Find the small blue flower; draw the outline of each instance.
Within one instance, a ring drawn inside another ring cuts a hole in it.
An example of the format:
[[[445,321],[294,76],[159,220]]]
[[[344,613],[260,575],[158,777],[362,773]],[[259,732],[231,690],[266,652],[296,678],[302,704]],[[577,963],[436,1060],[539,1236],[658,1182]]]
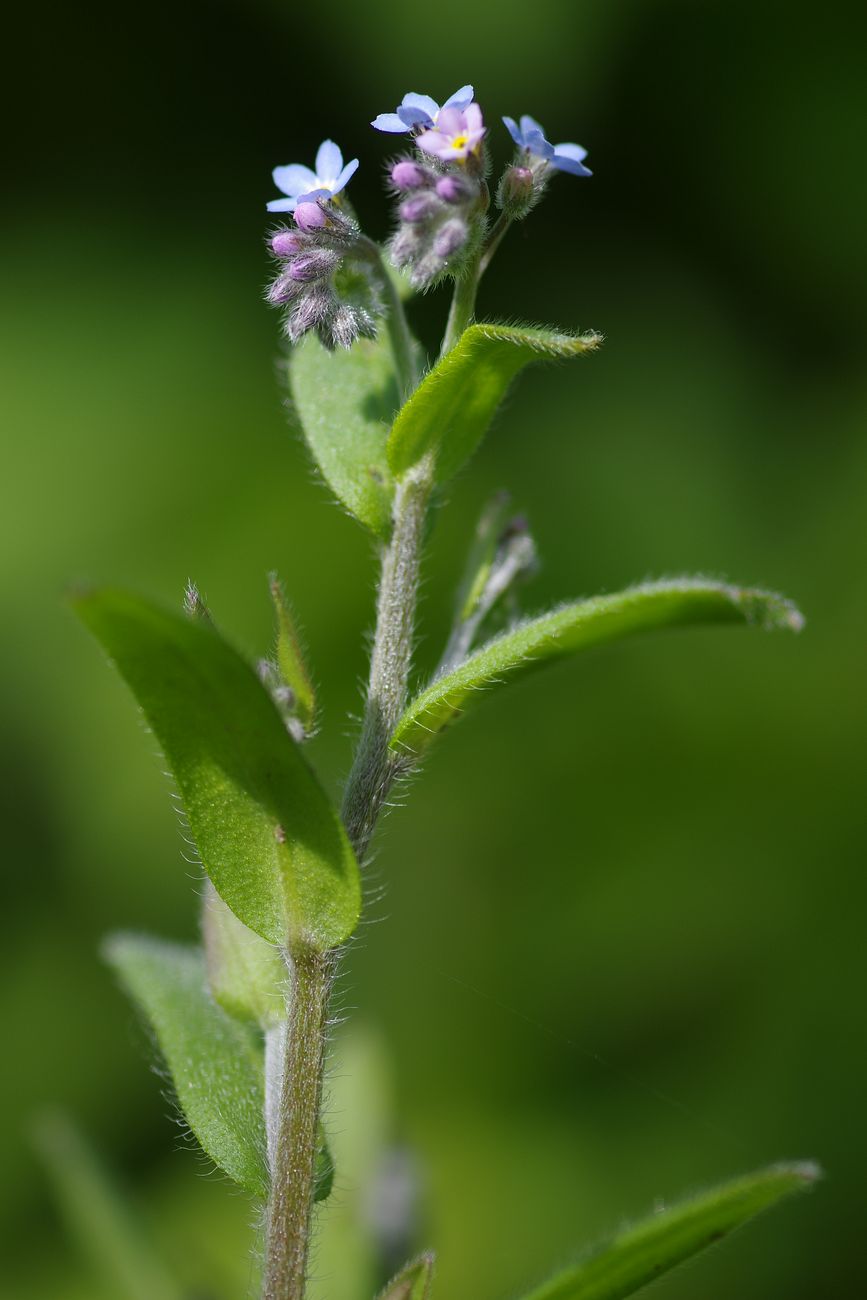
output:
[[[429,96],[412,93],[406,94],[394,113],[379,114],[370,124],[377,130],[389,133],[401,134],[419,129],[430,130],[435,129],[440,112],[448,108],[455,108],[463,111],[473,101],[474,91],[473,86],[467,85],[460,88],[441,106]]]
[[[523,115],[520,120],[520,127],[511,117],[503,117],[503,121],[518,148],[543,159],[550,167],[579,176],[589,176],[593,173],[582,162],[588,153],[583,147],[573,143],[550,144],[546,138],[542,126],[529,115]]]
[[[342,152],[332,140],[324,140],[317,151],[314,171],[298,163],[276,167],[272,173],[275,184],[287,197],[273,200],[266,205],[269,212],[294,212],[297,204],[303,201],[314,201],[321,198],[332,199],[342,191],[359,166],[358,159],[353,159],[344,166]]]

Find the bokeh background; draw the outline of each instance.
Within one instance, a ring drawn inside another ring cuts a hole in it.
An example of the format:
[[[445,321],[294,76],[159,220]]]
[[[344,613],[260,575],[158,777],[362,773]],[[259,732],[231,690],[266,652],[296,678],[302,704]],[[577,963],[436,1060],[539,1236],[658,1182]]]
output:
[[[527,112],[590,149],[592,181],[558,180],[544,206],[506,242],[479,298],[483,315],[603,329],[608,343],[593,360],[524,377],[481,452],[453,487],[428,550],[419,660],[422,671],[437,659],[465,544],[486,496],[506,486],[532,522],[544,562],[528,606],[690,570],[770,585],[798,598],[809,620],[800,639],[723,628],[677,633],[594,653],[501,694],[443,742],[380,838],[366,926],[351,955],[344,994],[354,1028],[337,1043],[332,1124],[341,1173],[319,1246],[317,1298],[364,1300],[376,1284],[359,1239],[373,1181],[416,1179],[419,1242],[438,1248],[440,1297],[508,1300],[597,1235],[677,1194],[781,1157],[817,1157],[828,1170],[824,1185],[658,1287],[668,1299],[815,1300],[855,1294],[863,1281],[864,917],[864,741],[867,231],[862,159],[867,129],[864,5],[695,0],[500,0],[497,5],[173,0],[135,7],[22,6],[9,46],[2,225],[3,633],[0,644],[6,854],[0,992],[4,1264],[0,1294],[19,1300],[117,1300],[64,1232],[29,1135],[46,1105],[73,1113],[126,1185],[150,1231],[196,1295],[243,1297],[250,1277],[251,1207],[180,1144],[144,1036],[97,954],[101,935],[120,926],[194,938],[197,879],[184,857],[160,764],[125,692],[61,602],[70,578],[108,579],[174,602],[194,576],[230,636],[253,655],[271,642],[266,571],[281,571],[303,623],[326,713],[314,760],[333,791],[347,770],[376,566],[363,532],[331,505],[284,413],[277,320],[260,301],[271,166],[311,157],[326,134],[363,160],[352,197],[371,234],[389,229],[379,182],[389,143],[366,126],[411,87],[441,97],[474,80],[499,163],[510,152],[499,115]],[[432,346],[446,303],[435,295],[412,309],[419,333]]]

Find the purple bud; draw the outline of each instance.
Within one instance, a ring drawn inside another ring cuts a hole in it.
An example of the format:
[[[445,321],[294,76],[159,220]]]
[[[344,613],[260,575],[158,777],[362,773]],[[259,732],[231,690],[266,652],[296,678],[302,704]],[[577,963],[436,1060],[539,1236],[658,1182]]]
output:
[[[422,194],[404,202],[400,208],[399,213],[402,220],[411,223],[415,223],[423,221],[430,217],[437,209],[438,203],[432,194]]]
[[[267,300],[272,305],[282,305],[292,301],[297,297],[303,288],[291,276],[289,270],[284,270],[270,285],[267,292]]]
[[[302,231],[310,232],[322,229],[328,224],[328,218],[322,207],[317,202],[302,202],[297,205],[294,215],[296,223]]]
[[[328,275],[334,270],[341,260],[339,254],[327,249],[314,249],[307,252],[302,253],[295,257],[288,267],[288,275],[294,281],[303,283],[323,278]]]
[[[439,258],[446,259],[455,253],[466,243],[468,232],[466,224],[457,218],[447,222],[438,233],[434,242],[434,252]]]
[[[281,231],[274,235],[270,242],[271,249],[275,256],[282,258],[288,258],[299,252],[304,245],[303,237],[297,232],[289,231]]]
[[[437,180],[436,191],[440,198],[451,204],[460,203],[470,197],[470,187],[465,179],[455,174],[448,174]]]
[[[416,163],[408,160],[401,160],[392,167],[391,180],[394,186],[400,190],[411,190],[420,188],[429,183],[429,173]]]
[[[315,289],[305,294],[299,300],[286,321],[285,330],[291,341],[295,342],[311,329],[323,323],[333,309],[334,299],[332,292]]]

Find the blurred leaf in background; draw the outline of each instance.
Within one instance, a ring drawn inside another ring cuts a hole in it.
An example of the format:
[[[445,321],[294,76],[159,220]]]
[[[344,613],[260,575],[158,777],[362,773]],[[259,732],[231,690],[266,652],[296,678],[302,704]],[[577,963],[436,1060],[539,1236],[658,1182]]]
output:
[[[370,543],[315,478],[297,428],[285,419],[278,323],[261,302],[271,166],[311,155],[325,134],[363,161],[352,194],[370,234],[388,233],[381,183],[384,143],[366,124],[410,88],[438,95],[473,80],[503,161],[510,146],[499,115],[529,112],[590,150],[592,182],[558,181],[545,204],[505,242],[481,290],[483,316],[605,331],[606,345],[591,364],[523,375],[478,454],[453,483],[428,550],[420,676],[440,657],[473,524],[493,488],[507,487],[531,523],[543,564],[532,607],[673,573],[695,571],[789,592],[809,618],[802,638],[765,638],[712,628],[625,644],[529,679],[434,752],[409,806],[389,821],[374,872],[387,891],[352,954],[348,983],[360,1030],[375,1025],[391,1056],[397,1130],[425,1171],[427,1218],[419,1245],[437,1248],[437,1290],[455,1298],[518,1294],[575,1250],[655,1201],[806,1151],[828,1168],[827,1187],[659,1287],[670,1300],[802,1300],[858,1292],[863,1265],[851,1208],[861,1193],[863,1091],[864,736],[867,262],[857,161],[867,125],[864,5],[582,0],[485,8],[442,0],[437,21],[460,40],[420,39],[417,16],[392,0],[325,9],[268,2],[154,4],[135,18],[100,0],[90,10],[13,8],[0,313],[3,637],[0,643],[7,871],[1,1012],[16,1064],[2,1078],[4,1286],[16,1300],[95,1300],[99,1290],[65,1237],[25,1134],[34,1110],[47,1103],[75,1112],[147,1206],[170,1259],[196,1260],[198,1286],[242,1296],[250,1276],[250,1204],[180,1160],[140,1031],[97,954],[103,932],[124,927],[193,938],[201,883],[182,850],[152,742],[133,735],[134,706],[59,601],[71,578],[122,584],[178,606],[193,575],[232,642],[256,657],[273,646],[267,573],[279,571],[302,628],[320,698],[320,732],[310,752],[334,794],[346,769],[375,579]],[[411,307],[420,334],[433,346],[444,305],[435,294]],[[322,1222],[321,1275],[343,1220],[339,1189]]]

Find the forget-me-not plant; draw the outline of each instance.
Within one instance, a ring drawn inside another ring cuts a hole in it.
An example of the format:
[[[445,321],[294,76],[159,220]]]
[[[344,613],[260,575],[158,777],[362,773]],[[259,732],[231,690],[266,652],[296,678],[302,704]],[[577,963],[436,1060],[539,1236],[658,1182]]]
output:
[[[525,589],[537,565],[528,520],[513,514],[504,494],[495,496],[472,535],[437,670],[420,680],[414,661],[416,614],[424,545],[431,532],[432,508],[482,442],[514,378],[531,363],[592,357],[602,342],[600,333],[488,321],[476,310],[479,285],[511,223],[528,215],[558,171],[589,177],[581,145],[551,145],[533,117],[503,118],[517,150],[500,175],[493,202],[488,182],[497,149],[469,84],[440,105],[414,92],[372,124],[380,132],[409,138],[387,168],[395,230],[383,246],[365,234],[344,191],[357,166],[329,139],[320,146],[313,169],[295,163],[273,171],[283,196],[266,204],[286,220],[267,234],[276,269],[266,297],[283,312],[293,416],[326,486],[369,537],[379,561],[379,582],[364,711],[338,807],[317,775],[306,743],[320,725],[319,704],[291,605],[276,575],[269,580],[275,627],[273,646],[252,664],[235,647],[192,584],[177,612],[116,589],[85,590],[76,599],[78,610],[131,687],[172,771],[202,873],[201,945],[187,946],[123,934],[110,940],[106,956],[154,1029],[185,1120],[210,1159],[251,1196],[258,1208],[261,1237],[256,1286],[264,1300],[302,1300],[307,1295],[311,1241],[320,1215],[345,1213],[331,1156],[323,1086],[336,981],[362,912],[362,883],[380,818],[399,784],[415,772],[451,726],[521,675],[594,646],[652,629],[713,622],[799,630],[803,620],[793,604],[774,593],[698,576],[651,582],[527,615]],[[815,1168],[782,1163],[650,1216],[532,1291],[527,1300],[614,1300],[631,1294],[775,1201],[813,1182]],[[409,326],[415,290],[451,286],[451,302],[438,354],[428,357]],[[379,1300],[428,1300],[433,1285],[434,1255],[426,1251],[390,1280],[378,1276]],[[367,1267],[347,1293],[371,1300],[375,1275],[388,1267],[371,1207],[365,1217]],[[182,1292],[163,1282],[128,1295],[177,1300]],[[547,431],[538,428],[533,445],[543,455]],[[281,519],[299,550],[305,539]],[[324,1272],[339,1270],[341,1259],[324,1259]],[[139,1262],[123,1275],[140,1280]]]

